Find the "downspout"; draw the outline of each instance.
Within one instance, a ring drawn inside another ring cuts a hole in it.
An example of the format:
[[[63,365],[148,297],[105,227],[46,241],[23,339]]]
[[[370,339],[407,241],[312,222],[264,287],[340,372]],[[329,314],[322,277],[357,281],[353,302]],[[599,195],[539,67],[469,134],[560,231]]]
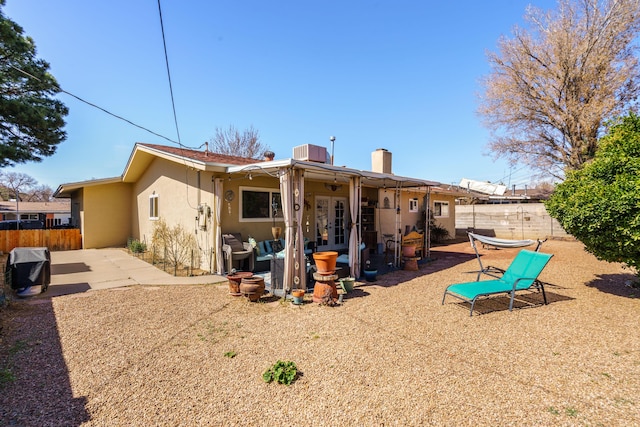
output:
[[[197,172],[197,206],[198,208],[201,204],[201,172],[199,169]]]

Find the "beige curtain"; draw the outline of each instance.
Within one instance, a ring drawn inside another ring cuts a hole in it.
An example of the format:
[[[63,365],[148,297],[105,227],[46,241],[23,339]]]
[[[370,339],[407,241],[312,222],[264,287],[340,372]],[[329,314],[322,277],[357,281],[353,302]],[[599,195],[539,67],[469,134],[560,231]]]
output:
[[[292,191],[293,193],[292,176],[292,170],[283,168],[279,170],[280,178],[280,185],[282,206],[285,228],[285,252],[283,278],[283,288],[285,293],[292,288],[294,273],[294,229],[293,208]]]
[[[304,204],[304,170],[300,169],[294,169],[294,189],[293,193],[294,207],[294,212],[296,224],[296,238],[294,258],[293,288],[306,290],[306,263],[304,251],[304,237],[302,228]]]
[[[360,242],[357,225],[360,214],[361,192],[361,177],[350,177],[349,191],[351,218],[351,227],[349,239],[349,258],[350,272],[351,276],[356,278],[360,277],[360,270],[361,256],[359,248],[360,246]]]

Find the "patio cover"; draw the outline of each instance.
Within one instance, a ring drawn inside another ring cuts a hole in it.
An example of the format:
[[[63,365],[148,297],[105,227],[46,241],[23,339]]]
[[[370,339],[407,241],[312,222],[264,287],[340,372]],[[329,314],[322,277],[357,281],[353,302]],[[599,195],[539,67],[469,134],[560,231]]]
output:
[[[304,262],[301,223],[300,213],[295,211],[295,205],[303,206],[304,188],[304,180],[308,180],[333,183],[338,179],[342,182],[349,182],[350,190],[350,200],[352,228],[349,233],[349,253],[351,268],[351,274],[355,277],[359,276],[360,265],[359,246],[359,231],[355,225],[360,222],[360,200],[361,188],[365,186],[377,188],[390,187],[395,187],[397,191],[403,188],[426,188],[441,185],[437,182],[400,176],[392,174],[358,170],[330,164],[291,159],[264,161],[245,165],[229,166],[226,172],[230,174],[237,173],[252,173],[256,175],[262,174],[279,177],[285,227],[285,237],[286,241],[285,250],[283,282],[286,290],[296,288],[305,282],[305,276],[306,266]],[[428,240],[424,247],[429,251]],[[294,195],[297,188],[298,196]]]

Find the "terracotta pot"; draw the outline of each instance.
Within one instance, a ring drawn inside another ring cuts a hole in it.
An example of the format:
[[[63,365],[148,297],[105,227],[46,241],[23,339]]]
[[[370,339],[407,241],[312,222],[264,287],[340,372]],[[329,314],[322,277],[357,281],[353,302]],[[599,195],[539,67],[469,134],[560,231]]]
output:
[[[239,289],[242,295],[246,296],[250,301],[258,301],[264,292],[265,288],[265,284],[263,278],[259,276],[252,276],[250,277],[246,277],[242,279]]]
[[[297,289],[291,292],[293,305],[294,304],[298,305],[303,304],[304,296],[306,291]]]
[[[333,303],[337,300],[338,296],[337,288],[334,281],[316,281],[315,286],[314,284],[313,301],[316,303],[327,303],[330,299]]]
[[[402,246],[402,255],[405,257],[415,257],[415,255],[416,247],[412,245],[405,245],[407,246]]]
[[[409,258],[405,259],[404,266],[404,270],[413,271],[418,271],[419,269],[417,262],[418,258],[412,257],[414,258]]]
[[[328,251],[324,252],[317,252],[313,253],[313,256],[318,273],[323,274],[333,274],[336,269],[336,261],[338,256],[338,252],[332,251]]]
[[[241,282],[243,278],[252,277],[254,273],[248,272],[238,272],[238,273],[227,275],[228,280],[229,290],[230,295],[235,296],[241,296],[240,287]]]

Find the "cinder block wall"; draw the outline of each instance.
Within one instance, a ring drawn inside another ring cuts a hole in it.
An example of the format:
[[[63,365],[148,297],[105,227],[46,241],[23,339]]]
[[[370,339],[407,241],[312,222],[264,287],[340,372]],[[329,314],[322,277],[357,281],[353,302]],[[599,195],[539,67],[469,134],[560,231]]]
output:
[[[507,204],[485,205],[456,205],[455,210],[455,220],[456,234],[464,235],[468,229],[475,229],[478,233],[506,239],[570,238],[571,236],[563,230],[558,221],[550,217],[542,203],[533,203],[529,204]]]

